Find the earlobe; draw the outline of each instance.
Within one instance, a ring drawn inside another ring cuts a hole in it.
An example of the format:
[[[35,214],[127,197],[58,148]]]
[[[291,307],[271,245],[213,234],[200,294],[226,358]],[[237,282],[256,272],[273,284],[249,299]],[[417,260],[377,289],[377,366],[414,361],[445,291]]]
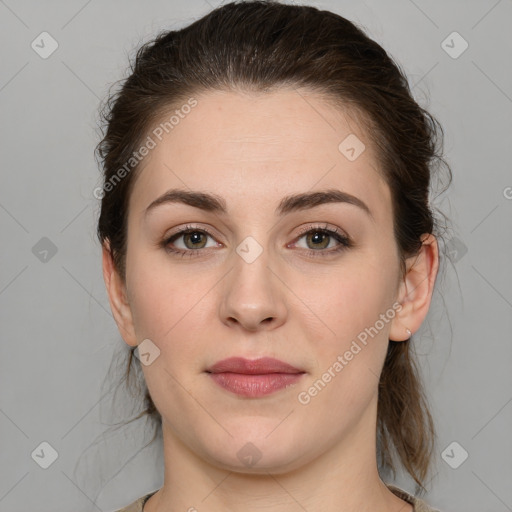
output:
[[[423,234],[422,239],[422,246],[417,254],[409,258],[406,262],[406,273],[400,285],[398,300],[403,306],[393,320],[390,331],[390,339],[396,341],[404,341],[410,338],[410,333],[418,330],[427,315],[430,305],[439,266],[438,244],[433,234]]]
[[[103,244],[102,251],[102,259],[103,275],[112,313],[122,337],[127,344],[136,347],[137,343],[133,325],[132,315],[126,292],[126,287],[114,264],[108,240]]]

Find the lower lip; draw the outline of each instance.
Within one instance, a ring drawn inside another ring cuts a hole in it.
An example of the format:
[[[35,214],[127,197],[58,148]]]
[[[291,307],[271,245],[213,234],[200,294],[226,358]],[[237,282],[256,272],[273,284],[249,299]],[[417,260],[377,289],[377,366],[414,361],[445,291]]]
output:
[[[288,373],[275,373],[255,375],[241,374],[226,372],[220,373],[210,373],[211,378],[221,387],[238,395],[248,397],[255,398],[265,396],[287,387],[298,381],[305,374],[301,373],[290,374]]]

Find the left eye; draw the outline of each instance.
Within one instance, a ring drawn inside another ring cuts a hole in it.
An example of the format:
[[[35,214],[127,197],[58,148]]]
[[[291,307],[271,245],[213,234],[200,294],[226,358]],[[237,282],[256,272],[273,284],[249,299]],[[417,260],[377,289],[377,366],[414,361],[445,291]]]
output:
[[[327,249],[331,247],[330,242],[334,242],[337,241],[340,245],[348,246],[348,239],[344,236],[334,231],[325,229],[312,229],[307,232],[301,236],[298,240],[305,238],[306,242],[306,246],[309,242],[313,243],[313,247],[309,246],[304,247],[307,249],[311,249],[315,250],[322,249]]]
[[[313,230],[300,237],[299,239],[300,241],[303,237],[306,241],[306,246],[310,242],[314,244],[313,247],[309,246],[304,248],[309,249],[329,249],[330,242],[334,242],[335,240],[331,233],[325,231]]]

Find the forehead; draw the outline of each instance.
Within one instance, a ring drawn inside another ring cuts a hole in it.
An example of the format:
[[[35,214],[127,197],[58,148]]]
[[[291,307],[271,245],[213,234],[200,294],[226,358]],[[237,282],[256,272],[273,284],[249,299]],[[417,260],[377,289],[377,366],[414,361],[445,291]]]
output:
[[[233,194],[264,198],[267,203],[275,194],[277,203],[280,196],[323,188],[340,188],[353,195],[364,196],[365,202],[389,209],[389,192],[379,170],[373,147],[364,130],[348,112],[327,103],[315,92],[296,89],[284,89],[268,93],[214,91],[194,96],[198,104],[180,116],[174,116],[174,124],[166,123],[172,114],[163,116],[152,128],[149,133],[156,145],[143,160],[129,208],[140,212],[161,193],[176,186],[212,192],[227,197]]]

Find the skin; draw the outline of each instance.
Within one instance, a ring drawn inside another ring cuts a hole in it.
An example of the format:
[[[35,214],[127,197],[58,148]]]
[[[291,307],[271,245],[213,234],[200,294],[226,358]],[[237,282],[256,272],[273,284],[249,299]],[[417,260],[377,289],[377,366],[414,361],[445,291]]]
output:
[[[383,366],[389,339],[404,341],[419,328],[428,311],[438,268],[438,245],[433,235],[425,235],[420,254],[408,260],[405,277],[400,274],[398,249],[393,235],[391,191],[379,173],[372,144],[353,118],[325,103],[317,93],[285,88],[271,93],[211,92],[196,96],[198,104],[146,157],[129,202],[126,283],[118,276],[106,244],[103,249],[104,277],[114,318],[127,345],[134,346],[149,338],[161,353],[149,366],[142,365],[148,388],[163,420],[165,474],[163,487],[145,504],[145,512],[189,510],[294,512],[411,511],[412,507],[389,491],[378,475],[376,455],[376,423],[378,379]],[[229,356],[275,357],[306,371],[297,384],[262,398],[243,398],[217,386],[204,369]],[[364,330],[376,322],[396,302],[403,307],[306,406],[298,402],[298,394],[312,386]],[[349,203],[328,203],[277,218],[274,211],[284,195],[338,188],[366,202],[373,217]],[[220,215],[179,203],[165,204],[144,216],[147,206],[170,188],[179,188],[218,194],[226,200],[228,215]],[[183,236],[173,241],[175,248],[191,251],[195,243],[203,252],[193,258],[169,254],[160,243],[188,224],[211,231],[193,241]],[[301,235],[301,229],[327,225],[349,236],[355,246],[322,257],[339,244],[335,238],[317,240]],[[349,161],[337,148],[342,140],[353,132],[367,147],[355,161]],[[235,249],[248,235],[254,238],[264,251],[250,264]],[[250,441],[262,457],[251,467],[236,455]]]

